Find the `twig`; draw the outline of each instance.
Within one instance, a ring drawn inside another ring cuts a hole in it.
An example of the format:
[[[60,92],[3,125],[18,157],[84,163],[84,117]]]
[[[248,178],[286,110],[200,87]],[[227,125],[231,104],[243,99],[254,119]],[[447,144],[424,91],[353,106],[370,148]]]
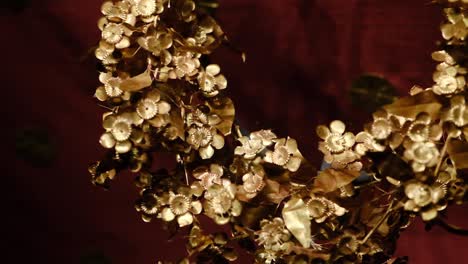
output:
[[[393,199],[390,203],[388,208],[386,212],[382,218],[379,221],[369,232],[364,238],[363,240],[359,241],[357,241],[361,244],[365,244],[370,237],[380,226],[387,218],[392,211],[396,209],[397,208],[392,208],[393,204]]]
[[[444,158],[445,154],[447,150],[448,144],[451,138],[451,134],[450,136],[449,134],[444,144],[441,154],[440,153],[440,158],[437,165],[435,170],[434,175],[435,176],[437,177],[439,171]]]

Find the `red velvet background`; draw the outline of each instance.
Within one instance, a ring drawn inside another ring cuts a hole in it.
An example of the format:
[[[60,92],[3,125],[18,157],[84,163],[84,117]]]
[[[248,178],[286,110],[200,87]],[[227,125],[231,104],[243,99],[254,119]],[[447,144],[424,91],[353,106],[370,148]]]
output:
[[[58,149],[58,157],[50,168],[36,168],[20,159],[6,160],[3,193],[6,197],[2,215],[3,239],[6,244],[8,263],[78,263],[81,255],[96,250],[102,251],[118,264],[135,263],[151,263],[165,259],[174,260],[184,252],[179,240],[167,242],[168,234],[159,227],[158,223],[144,224],[132,206],[137,193],[132,184],[133,177],[128,174],[119,175],[109,193],[92,186],[86,170],[89,163],[99,158],[103,151],[98,144],[101,110],[92,97],[98,76],[91,64],[80,60],[86,51],[99,40],[99,32],[96,26],[101,0],[45,0],[32,2],[32,6],[17,14],[1,12],[2,87],[8,114],[4,115],[3,127],[14,125],[14,131],[6,130],[7,155],[14,158],[14,133],[24,128],[40,126],[49,130]],[[352,129],[358,129],[368,117],[350,107],[347,94],[351,81],[362,73],[376,73],[391,81],[404,96],[414,84],[429,86],[434,65],[429,56],[439,38],[440,9],[422,0],[222,0],[218,16],[234,45],[247,52],[247,64],[242,64],[239,55],[225,49],[215,54],[215,62],[221,65],[229,81],[230,94],[236,103],[239,120],[247,129],[274,128],[278,135],[289,135],[297,139],[304,154],[320,163],[320,157],[316,150],[315,126],[339,118],[346,120]],[[427,234],[419,221],[402,234],[397,254],[410,256],[411,263],[468,263],[468,238],[450,235],[437,228]],[[467,206],[450,210],[449,221],[468,227]]]

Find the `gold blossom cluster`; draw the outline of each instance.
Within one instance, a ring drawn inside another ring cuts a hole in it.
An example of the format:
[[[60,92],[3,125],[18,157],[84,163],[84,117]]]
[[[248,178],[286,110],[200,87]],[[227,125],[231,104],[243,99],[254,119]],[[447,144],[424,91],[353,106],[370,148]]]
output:
[[[140,190],[135,206],[145,223],[157,219],[171,230],[187,234],[187,256],[180,256],[179,262],[223,263],[236,260],[235,244],[250,253],[258,263],[404,263],[391,256],[400,231],[409,225],[416,215],[428,223],[440,220],[440,213],[450,205],[463,203],[467,195],[463,173],[468,167],[468,112],[466,95],[468,14],[463,7],[464,1],[448,1],[441,30],[444,41],[432,57],[437,64],[433,77],[434,84],[428,88],[414,87],[408,97],[401,98],[375,112],[372,121],[356,134],[347,130],[344,122],[336,120],[315,129],[320,141],[318,147],[329,167],[319,172],[302,156],[295,139],[279,136],[267,129],[244,134],[236,122],[234,104],[226,94],[227,81],[219,65],[211,62],[210,54],[221,45],[228,43],[227,37],[211,14],[218,3],[206,0],[122,0],[104,2],[101,8],[103,16],[98,22],[102,37],[94,53],[99,62],[99,85],[94,96],[106,110],[102,118],[103,133],[98,141],[108,152],[104,159],[91,165],[89,169],[94,184],[107,188],[120,171],[128,169],[136,174],[135,184]],[[200,220],[203,216],[217,224],[229,226],[215,233],[205,232]],[[155,169],[153,162],[159,154],[168,155],[175,161],[166,168]]]

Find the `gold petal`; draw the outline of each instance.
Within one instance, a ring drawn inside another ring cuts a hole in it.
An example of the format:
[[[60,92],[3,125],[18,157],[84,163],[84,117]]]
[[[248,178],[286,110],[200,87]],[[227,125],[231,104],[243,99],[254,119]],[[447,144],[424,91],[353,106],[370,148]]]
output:
[[[108,82],[107,81],[112,77],[112,74],[108,72],[101,72],[99,75],[99,81],[104,84]]]
[[[323,125],[321,125],[316,128],[316,132],[319,137],[324,140],[329,136],[330,132],[329,128]]]
[[[114,125],[115,121],[116,121],[116,117],[113,115],[108,115],[103,118],[103,128],[107,130],[111,130]]]
[[[224,75],[219,75],[215,77],[215,81],[217,85],[219,88],[220,89],[225,89],[227,86],[227,80]]]
[[[300,166],[301,162],[301,159],[297,157],[291,157],[286,166],[289,171],[294,172],[298,170]]]
[[[134,129],[136,130],[133,130],[131,135],[130,138],[133,142],[138,143],[140,143],[143,139],[144,134],[142,130],[138,129]]]
[[[426,211],[421,212],[421,216],[424,222],[425,221],[429,221],[434,219],[437,215],[437,210],[434,208],[432,208]]]
[[[286,147],[289,153],[295,154],[298,150],[297,141],[295,139],[289,138],[286,141]]]
[[[102,31],[109,22],[107,18],[106,17],[102,17],[98,20],[97,24],[98,28]]]
[[[220,73],[220,69],[219,65],[215,64],[211,64],[206,67],[206,72],[211,75],[214,76],[215,76]]]
[[[224,217],[220,215],[216,215],[214,219],[215,223],[219,225],[224,225],[228,223],[230,219],[229,217]]]
[[[215,174],[219,176],[223,175],[223,169],[220,165],[216,164],[211,164],[210,167],[210,171]]]
[[[173,212],[172,213],[171,209],[166,207],[166,208],[163,209],[161,213],[161,217],[163,220],[168,222],[174,220],[175,216]]]
[[[238,200],[234,200],[232,204],[231,211],[231,215],[235,217],[240,216],[240,215],[242,211],[242,205]]]
[[[345,125],[342,121],[338,120],[335,120],[330,123],[330,128],[331,132],[340,134],[344,133],[345,129]]]
[[[199,154],[202,159],[207,159],[211,158],[214,154],[214,150],[212,146],[211,148],[211,145],[206,146],[208,147],[201,147],[199,150]]]
[[[191,193],[197,197],[199,197],[203,194],[204,190],[204,189],[200,182],[199,181],[195,181],[195,183],[194,181],[190,187],[191,187]]]
[[[169,112],[171,108],[170,104],[164,101],[160,101],[157,105],[158,105],[158,112],[161,114],[165,114],[169,113]]]
[[[220,149],[224,147],[225,142],[224,137],[218,134],[216,134],[213,136],[212,143],[213,147],[217,148],[215,149]]]
[[[104,86],[101,86],[97,88],[95,93],[94,96],[100,101],[106,101],[108,98],[107,94],[105,90]]]
[[[194,214],[200,214],[202,210],[202,206],[201,202],[197,200],[198,201],[193,201],[191,205],[192,206],[191,211]]]
[[[345,146],[348,148],[352,148],[350,147],[354,146],[355,142],[355,138],[354,134],[350,132],[346,132],[343,136],[343,137],[345,141]]]
[[[208,172],[208,168],[205,166],[201,166],[194,169],[192,173],[195,178],[198,179],[202,179]]]
[[[115,150],[119,153],[126,153],[130,151],[132,147],[132,146],[131,142],[127,140],[128,141],[117,142],[115,146]]]
[[[347,211],[346,209],[333,202],[330,201],[330,203],[332,203],[334,207],[334,212],[336,216],[340,216],[344,215]]]
[[[161,127],[165,126],[168,122],[169,120],[169,116],[167,115],[157,115],[156,117],[148,121],[151,125],[158,128]]]
[[[192,224],[193,222],[193,217],[191,213],[188,212],[184,214],[177,217],[177,221],[180,227],[186,226]]]
[[[155,0],[141,0],[137,3],[136,7],[137,13],[143,16],[149,16],[153,14],[156,10],[156,4]]]
[[[130,39],[127,37],[123,37],[121,41],[120,41],[114,46],[118,49],[122,49],[127,48],[129,47],[131,43],[130,44]]]
[[[160,91],[156,89],[154,89],[147,93],[146,98],[150,99],[156,102],[159,102],[160,100]]]
[[[269,163],[273,163],[273,153],[272,151],[268,151],[265,155],[264,160]]]
[[[111,133],[107,132],[100,137],[100,138],[99,142],[102,146],[106,148],[110,148],[114,147],[116,142],[114,138]]]

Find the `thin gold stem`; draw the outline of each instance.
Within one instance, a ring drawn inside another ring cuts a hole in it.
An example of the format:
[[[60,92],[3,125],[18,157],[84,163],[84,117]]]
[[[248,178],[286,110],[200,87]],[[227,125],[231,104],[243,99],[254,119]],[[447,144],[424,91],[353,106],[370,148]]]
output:
[[[239,125],[235,125],[235,130],[238,137],[239,138],[241,138],[243,136],[241,132],[240,127]]]
[[[439,171],[441,166],[444,159],[444,157],[446,153],[449,141],[450,141],[451,137],[449,134],[445,142],[442,150],[440,156],[438,163],[435,170],[434,175],[435,176],[437,177]]]
[[[365,244],[367,241],[371,236],[380,226],[387,218],[392,211],[396,209],[397,208],[392,208],[393,204],[393,199],[390,203],[388,208],[386,212],[376,225],[374,226],[364,238],[364,239],[358,242],[361,244]]]

